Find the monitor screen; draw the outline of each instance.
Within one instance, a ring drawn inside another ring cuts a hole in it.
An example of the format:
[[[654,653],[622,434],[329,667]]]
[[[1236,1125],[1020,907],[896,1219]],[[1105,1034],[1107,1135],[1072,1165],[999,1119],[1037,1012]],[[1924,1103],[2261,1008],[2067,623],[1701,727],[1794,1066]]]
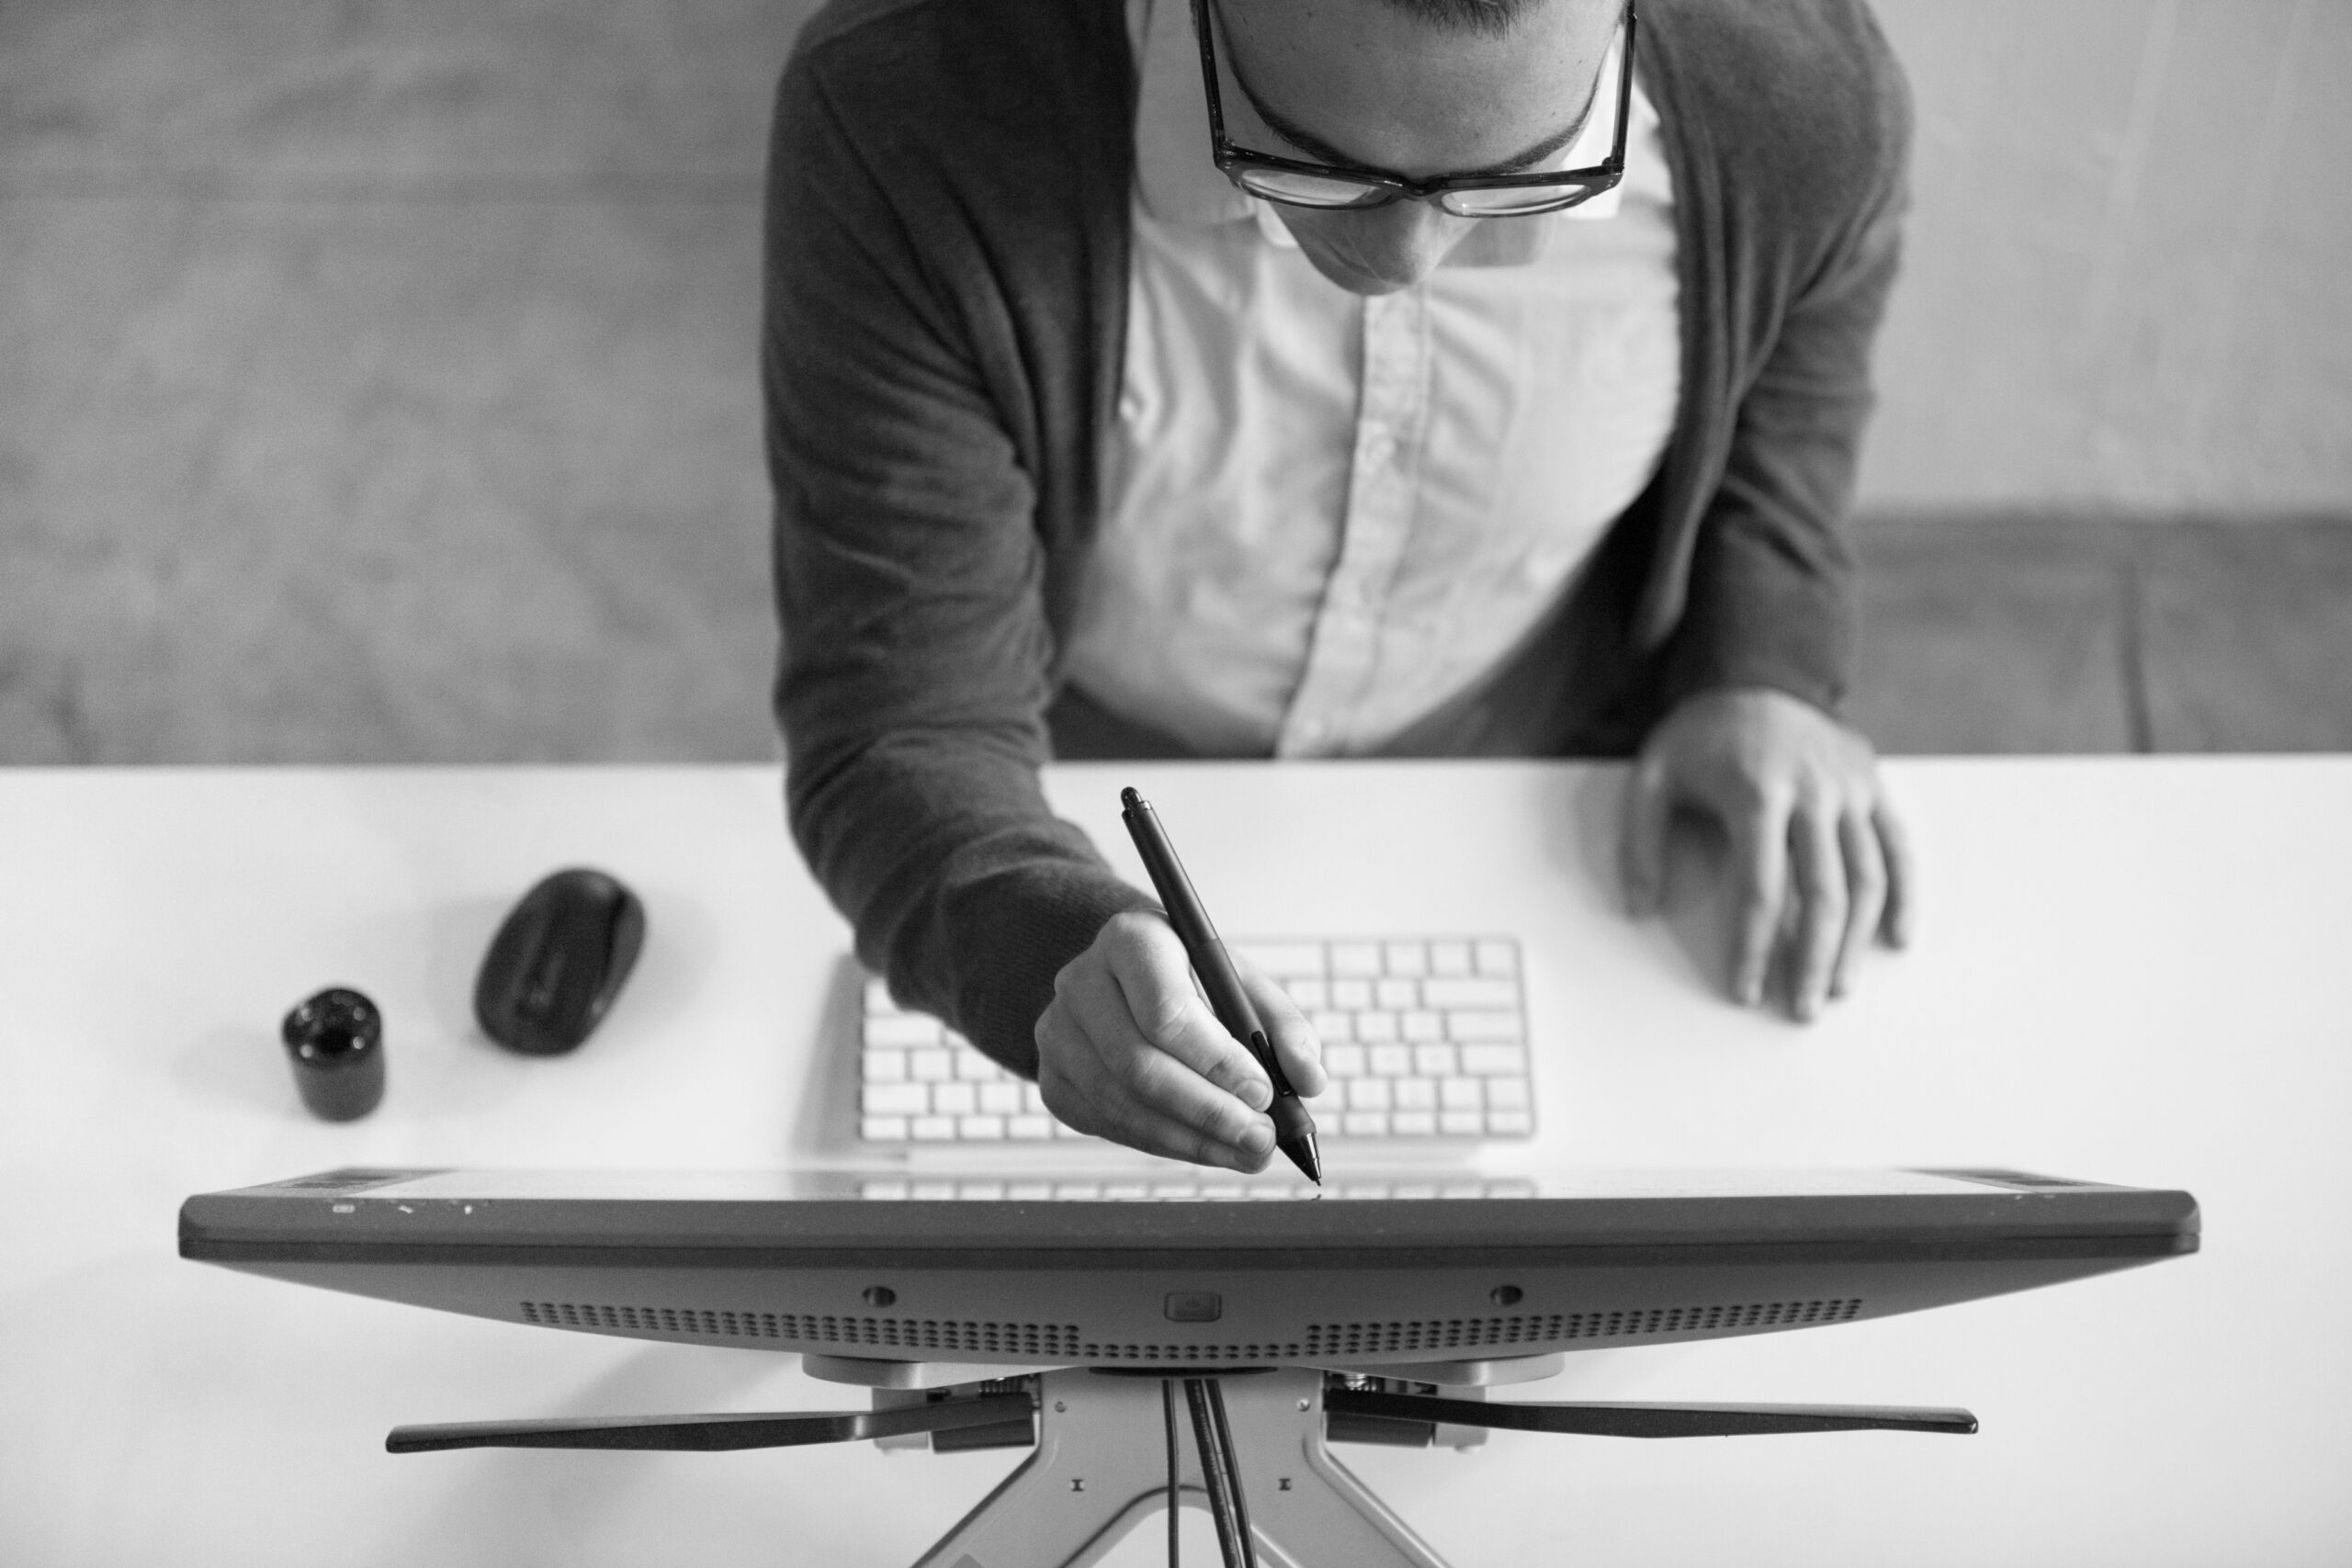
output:
[[[2196,1251],[2199,1212],[2190,1195],[1996,1170],[1567,1171],[1523,1178],[1422,1173],[1336,1180],[1326,1190],[1291,1179],[1182,1174],[1161,1177],[345,1169],[187,1200],[180,1215],[181,1255],[271,1277],[510,1322],[628,1337],[879,1359],[1034,1366],[1313,1365],[1349,1370],[1724,1337],[1863,1320],[2080,1278]]]

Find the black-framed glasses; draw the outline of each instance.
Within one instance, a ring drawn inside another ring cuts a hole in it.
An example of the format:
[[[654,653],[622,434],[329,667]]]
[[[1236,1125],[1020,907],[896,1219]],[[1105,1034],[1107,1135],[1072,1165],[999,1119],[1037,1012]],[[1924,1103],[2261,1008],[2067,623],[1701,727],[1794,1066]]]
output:
[[[1359,209],[1383,207],[1403,199],[1435,200],[1445,212],[1466,218],[1529,216],[1571,208],[1615,186],[1623,177],[1628,132],[1635,28],[1634,0],[1627,0],[1622,24],[1615,130],[1611,152],[1602,164],[1583,168],[1488,175],[1450,176],[1418,182],[1381,171],[1287,158],[1234,145],[1226,136],[1209,17],[1212,0],[1190,0],[1202,59],[1214,162],[1244,192],[1278,203],[1319,209]]]

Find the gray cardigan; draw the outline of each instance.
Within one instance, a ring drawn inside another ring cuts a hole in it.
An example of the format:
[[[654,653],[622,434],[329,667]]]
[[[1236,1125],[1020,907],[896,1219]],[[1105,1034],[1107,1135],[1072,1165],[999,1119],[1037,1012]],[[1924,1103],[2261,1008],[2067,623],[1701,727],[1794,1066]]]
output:
[[[1135,77],[1122,0],[833,0],[803,30],[778,89],[768,174],[763,371],[783,649],[774,699],[786,745],[788,818],[814,874],[855,928],[858,953],[906,1002],[943,1015],[999,1061],[1035,1073],[1034,1027],[1057,972],[1114,913],[1146,901],[1045,806],[1036,773],[1057,738],[1101,750],[1138,744],[1058,694],[1057,655],[1096,516],[1098,441],[1114,408],[1124,333]],[[1684,359],[1680,414],[1657,479],[1607,535],[1576,589],[1494,678],[1396,743],[1412,754],[1623,754],[1671,701],[1708,685],[1764,684],[1834,708],[1851,651],[1850,562],[1839,535],[1869,400],[1868,353],[1896,265],[1910,114],[1904,82],[1863,0],[1644,0],[1639,71],[1661,116],[1676,194]]]

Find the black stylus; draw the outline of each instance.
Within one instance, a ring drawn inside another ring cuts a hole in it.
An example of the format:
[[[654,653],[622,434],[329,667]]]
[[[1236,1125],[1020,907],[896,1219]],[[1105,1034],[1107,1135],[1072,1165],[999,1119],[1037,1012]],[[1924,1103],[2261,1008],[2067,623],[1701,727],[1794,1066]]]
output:
[[[1244,1043],[1268,1076],[1274,1094],[1267,1111],[1274,1125],[1277,1147],[1314,1181],[1320,1183],[1320,1165],[1314,1122],[1286,1078],[1262,1025],[1221,942],[1151,806],[1132,787],[1122,790],[1123,818],[1160,899],[1218,1020],[1237,1040]]]

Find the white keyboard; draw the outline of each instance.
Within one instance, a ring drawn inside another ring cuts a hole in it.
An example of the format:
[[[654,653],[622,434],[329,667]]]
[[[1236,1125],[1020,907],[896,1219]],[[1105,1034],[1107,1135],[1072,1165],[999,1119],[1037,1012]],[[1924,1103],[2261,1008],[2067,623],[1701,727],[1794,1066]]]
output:
[[[1283,986],[1315,1026],[1333,1084],[1310,1104],[1322,1140],[1385,1139],[1408,1142],[1527,1138],[1535,1131],[1519,947],[1509,938],[1238,941],[1228,944]],[[874,1145],[1045,1144],[1081,1138],[1048,1114],[1037,1087],[1003,1069],[933,1017],[898,1009],[880,979],[867,979],[861,1019],[860,1141]]]

